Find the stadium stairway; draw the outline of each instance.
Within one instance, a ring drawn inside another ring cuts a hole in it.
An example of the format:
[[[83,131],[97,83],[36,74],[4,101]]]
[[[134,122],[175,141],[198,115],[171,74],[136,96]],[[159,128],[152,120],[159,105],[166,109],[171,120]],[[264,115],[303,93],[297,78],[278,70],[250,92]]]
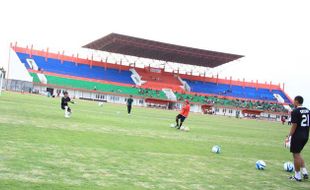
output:
[[[188,92],[192,91],[191,90],[191,89],[188,83],[179,76],[177,76],[179,80],[183,85],[183,89]]]
[[[28,59],[27,62],[30,68],[34,69],[33,70],[38,72],[39,70],[39,68],[35,61],[31,59]],[[47,84],[47,80],[46,76],[42,73],[37,73],[37,77],[41,83],[46,84]]]
[[[130,68],[132,69],[129,69],[132,73],[131,77],[134,82],[137,86],[139,86],[143,85],[146,81],[144,81],[142,80],[140,75],[138,74],[134,68]]]
[[[165,93],[165,94],[168,100],[175,101],[177,101],[177,98],[175,94],[171,89],[165,88],[161,90]]]

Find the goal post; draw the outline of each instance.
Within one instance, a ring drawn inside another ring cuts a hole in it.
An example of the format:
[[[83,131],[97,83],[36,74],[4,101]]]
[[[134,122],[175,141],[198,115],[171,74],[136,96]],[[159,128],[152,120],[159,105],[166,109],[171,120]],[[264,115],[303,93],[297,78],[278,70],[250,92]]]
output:
[[[3,82],[4,74],[0,69],[0,96],[2,94]]]

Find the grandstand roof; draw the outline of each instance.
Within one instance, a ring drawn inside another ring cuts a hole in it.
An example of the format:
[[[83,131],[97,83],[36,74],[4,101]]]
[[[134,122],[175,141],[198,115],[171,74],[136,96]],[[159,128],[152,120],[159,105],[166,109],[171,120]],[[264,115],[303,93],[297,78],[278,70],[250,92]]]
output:
[[[149,40],[129,36],[113,33],[94,41],[82,47],[98,50],[128,55],[146,58],[152,59],[172,62],[213,68],[221,65],[238,59],[244,56],[241,55],[231,54],[188,47],[176,45],[165,43]]]

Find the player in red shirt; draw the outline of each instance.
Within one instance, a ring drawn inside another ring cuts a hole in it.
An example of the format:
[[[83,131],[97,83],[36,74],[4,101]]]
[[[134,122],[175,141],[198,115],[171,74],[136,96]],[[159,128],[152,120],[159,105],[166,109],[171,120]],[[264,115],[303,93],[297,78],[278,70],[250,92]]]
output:
[[[190,104],[188,100],[185,100],[185,104],[184,104],[180,113],[180,115],[179,113],[176,117],[176,126],[174,126],[178,129],[180,129],[183,123],[188,116],[190,109]],[[180,119],[180,124],[179,122]]]

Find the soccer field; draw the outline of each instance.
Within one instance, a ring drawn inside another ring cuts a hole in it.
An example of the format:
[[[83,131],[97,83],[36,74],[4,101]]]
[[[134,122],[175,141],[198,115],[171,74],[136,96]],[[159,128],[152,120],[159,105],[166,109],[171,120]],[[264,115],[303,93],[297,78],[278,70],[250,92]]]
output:
[[[289,151],[283,147],[284,137],[288,134],[289,128],[278,123],[262,121],[246,120],[216,116],[209,116],[192,113],[184,125],[191,128],[191,132],[182,132],[169,127],[177,113],[176,111],[160,110],[134,107],[132,116],[128,116],[124,105],[105,104],[100,108],[97,103],[77,100],[77,104],[72,105],[73,115],[71,119],[65,119],[60,108],[60,99],[54,99],[40,96],[5,92],[0,98],[0,189],[60,189],[119,189],[123,190],[132,189],[188,189],[192,190],[211,189],[252,189],[310,189],[310,181],[298,183],[290,181],[286,178],[291,174],[283,171],[283,163],[292,160]],[[266,171],[255,170],[255,162],[260,159],[265,161],[267,165]],[[303,152],[305,160],[310,165],[310,149],[308,143]],[[211,152],[212,145],[221,145],[222,150],[221,154],[215,154]]]

